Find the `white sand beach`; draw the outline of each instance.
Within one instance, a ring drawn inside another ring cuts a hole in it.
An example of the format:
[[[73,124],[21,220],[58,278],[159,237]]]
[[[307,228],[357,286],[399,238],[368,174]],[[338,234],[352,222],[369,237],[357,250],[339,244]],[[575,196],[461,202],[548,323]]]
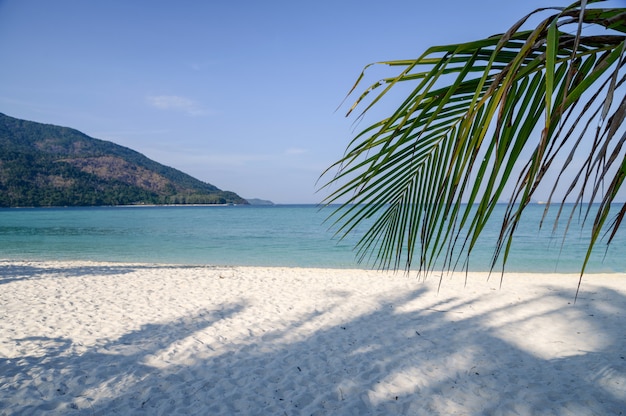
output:
[[[0,414],[106,415],[117,414],[178,415],[301,415],[614,415],[626,413],[626,276],[622,274],[585,275],[577,303],[573,303],[578,280],[576,275],[507,274],[501,289],[499,275],[487,282],[485,274],[461,274],[445,277],[438,291],[439,277],[430,275],[425,281],[406,275],[357,270],[240,267],[190,267],[159,265],[76,262],[28,262],[0,261]]]

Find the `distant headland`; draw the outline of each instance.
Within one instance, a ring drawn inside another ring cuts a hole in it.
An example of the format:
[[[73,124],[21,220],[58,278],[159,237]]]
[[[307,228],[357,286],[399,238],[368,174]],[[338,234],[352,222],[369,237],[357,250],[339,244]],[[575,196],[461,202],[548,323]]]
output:
[[[93,138],[75,129],[17,119],[0,113],[0,207],[92,206],[194,204],[249,204],[247,200],[233,192],[222,190],[211,184],[203,182],[185,173],[152,160],[137,151],[106,141]]]

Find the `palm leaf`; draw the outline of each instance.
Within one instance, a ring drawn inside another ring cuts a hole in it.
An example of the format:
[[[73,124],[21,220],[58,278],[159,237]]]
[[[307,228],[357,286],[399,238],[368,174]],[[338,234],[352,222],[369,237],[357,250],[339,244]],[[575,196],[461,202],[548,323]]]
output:
[[[626,30],[626,9],[590,7],[591,2],[577,2],[566,8],[543,8],[525,16],[504,34],[468,43],[431,47],[416,59],[380,62],[366,66],[348,95],[354,94],[371,65],[383,65],[400,69],[398,74],[373,83],[358,96],[348,112],[364,107],[357,117],[360,121],[393,90],[408,87],[406,98],[390,115],[366,128],[350,142],[343,156],[321,176],[333,175],[323,187],[338,186],[323,202],[327,204],[340,203],[342,207],[331,214],[339,235],[345,236],[366,221],[374,221],[357,245],[359,260],[369,260],[378,268],[413,269],[415,262],[420,273],[440,268],[468,267],[468,259],[497,203],[504,198],[508,203],[494,250],[492,269],[501,257],[504,268],[521,215],[540,184],[547,180],[554,183],[547,209],[560,188],[567,187],[560,203],[561,211],[568,196],[575,198],[574,210],[587,199],[587,213],[597,206],[588,254],[581,267],[581,276],[624,178],[626,160],[622,146],[624,139],[622,124],[626,110],[623,92]],[[552,13],[531,30],[520,30],[532,15]],[[610,240],[621,223],[626,208],[622,207],[618,216],[610,225]],[[588,148],[592,149],[579,167],[572,162]],[[568,184],[562,183],[574,171],[574,179]],[[610,184],[604,191],[603,183]],[[598,126],[595,132],[589,126]]]

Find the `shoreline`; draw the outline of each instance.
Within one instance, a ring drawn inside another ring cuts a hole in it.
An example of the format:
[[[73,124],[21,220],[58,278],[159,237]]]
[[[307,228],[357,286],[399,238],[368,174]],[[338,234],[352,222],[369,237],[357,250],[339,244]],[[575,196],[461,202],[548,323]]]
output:
[[[579,296],[573,303],[579,274],[540,274],[506,273],[501,289],[499,275],[486,282],[486,273],[471,272],[465,285],[465,272],[444,278],[440,287],[437,275],[419,280],[413,275],[368,270],[66,261],[0,261],[0,414],[47,412],[53,414],[159,413],[220,414],[438,414],[614,414],[622,411],[626,396],[626,336],[623,330],[623,317],[626,312],[626,276],[622,273],[585,274]]]
[[[303,266],[297,265],[245,264],[212,263],[174,262],[163,262],[147,260],[134,261],[124,260],[107,260],[72,258],[53,259],[47,258],[0,258],[0,267],[4,264],[33,263],[40,264],[88,264],[94,266],[100,265],[104,267],[111,265],[131,265],[174,268],[189,268],[193,267],[202,268],[249,268],[321,270],[342,271],[355,271],[368,273],[389,274],[401,276],[417,277],[419,279],[423,279],[424,272],[419,272],[414,269],[407,273],[404,269],[396,270],[384,270],[372,268],[371,266],[358,264],[325,266],[309,265]],[[522,271],[505,269],[504,272],[497,270],[490,272],[486,270],[471,270],[466,272],[462,270],[446,271],[436,270],[428,273],[428,279],[442,275],[446,278],[461,276],[465,280],[465,275],[472,276],[491,276],[491,279],[500,279],[501,275],[507,276],[511,275],[534,276],[573,276],[580,277],[580,272],[576,271]],[[583,278],[591,276],[603,276],[626,277],[626,272],[611,270],[598,271],[593,269],[584,273]]]

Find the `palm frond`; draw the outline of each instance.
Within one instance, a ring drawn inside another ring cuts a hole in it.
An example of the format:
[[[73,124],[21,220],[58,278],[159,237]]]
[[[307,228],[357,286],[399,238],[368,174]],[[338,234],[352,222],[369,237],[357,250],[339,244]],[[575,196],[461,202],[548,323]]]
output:
[[[431,47],[416,59],[380,62],[366,66],[348,95],[354,94],[371,65],[383,65],[400,69],[398,74],[371,84],[358,96],[348,112],[363,107],[357,118],[361,119],[393,90],[408,87],[406,98],[389,116],[364,129],[349,144],[343,156],[321,176],[333,175],[323,187],[339,186],[324,200],[325,204],[340,203],[341,207],[332,214],[339,235],[345,235],[372,218],[373,223],[357,245],[359,260],[371,260],[378,268],[411,269],[418,262],[418,271],[429,272],[436,267],[453,268],[460,263],[467,267],[467,260],[499,201],[506,199],[508,203],[494,251],[492,270],[500,257],[504,266],[510,253],[511,243],[522,214],[540,184],[552,181],[553,187],[547,209],[559,190],[566,186],[560,204],[561,211],[567,198],[575,198],[575,208],[586,200],[588,212],[598,203],[588,253],[581,267],[581,276],[626,174],[623,125],[626,108],[624,100],[626,21],[626,8],[592,8],[580,1],[565,8],[543,8],[525,16],[504,34],[468,43]],[[532,15],[552,13],[531,30],[520,30]],[[620,225],[626,208],[622,207],[620,214],[610,225],[612,236]],[[578,167],[573,163],[583,151],[587,156]],[[564,185],[572,170],[575,178]]]

